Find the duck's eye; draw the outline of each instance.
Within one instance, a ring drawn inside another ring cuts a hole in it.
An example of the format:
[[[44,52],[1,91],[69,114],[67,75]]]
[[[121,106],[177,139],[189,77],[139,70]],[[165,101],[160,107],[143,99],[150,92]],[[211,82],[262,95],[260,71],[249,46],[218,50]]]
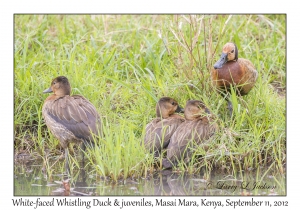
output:
[[[203,104],[199,104],[198,107],[199,109],[203,109],[205,106]]]
[[[172,105],[175,105],[175,102],[172,102]]]
[[[230,52],[233,53],[235,51],[233,50]]]

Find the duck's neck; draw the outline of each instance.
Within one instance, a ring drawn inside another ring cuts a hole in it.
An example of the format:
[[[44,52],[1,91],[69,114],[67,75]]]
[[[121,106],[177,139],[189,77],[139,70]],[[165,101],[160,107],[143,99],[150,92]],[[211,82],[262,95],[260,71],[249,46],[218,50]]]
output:
[[[59,97],[63,97],[67,95],[70,95],[70,91],[71,93],[70,88],[66,88],[64,89],[59,89],[54,92],[55,95]]]
[[[181,115],[177,114],[173,114],[168,117],[177,118],[183,118]]]
[[[157,118],[161,118],[165,119],[169,117],[169,114],[166,114],[166,112],[163,107],[162,109],[161,107],[157,105],[156,108],[156,114]]]

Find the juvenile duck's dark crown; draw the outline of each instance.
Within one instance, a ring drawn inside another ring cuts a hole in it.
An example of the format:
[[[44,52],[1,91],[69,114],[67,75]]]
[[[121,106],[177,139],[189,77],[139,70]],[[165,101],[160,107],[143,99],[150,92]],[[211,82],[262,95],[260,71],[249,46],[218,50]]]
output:
[[[189,106],[201,106],[201,108],[206,108],[205,104],[201,101],[199,100],[189,100],[186,105]]]
[[[68,79],[64,76],[60,76],[56,78],[55,77],[54,81],[59,83],[68,84],[69,84],[69,83]]]
[[[173,99],[169,98],[171,97],[163,97],[159,99],[159,103],[168,102]]]

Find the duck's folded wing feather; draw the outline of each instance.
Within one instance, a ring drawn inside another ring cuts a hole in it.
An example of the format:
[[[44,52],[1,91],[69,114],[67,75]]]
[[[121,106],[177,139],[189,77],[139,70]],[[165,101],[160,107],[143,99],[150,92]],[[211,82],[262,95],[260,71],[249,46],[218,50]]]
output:
[[[91,133],[98,135],[98,129],[100,129],[100,118],[95,108],[89,101],[84,98],[80,96],[66,96],[53,101],[46,101],[44,105],[43,110],[44,117],[47,124],[47,118],[51,118],[54,122],[63,126],[72,133],[78,138],[88,140],[86,139],[91,139]]]
[[[168,145],[171,137],[174,133],[178,127],[183,121],[183,119],[175,118],[170,118],[161,121],[160,124],[154,132],[155,132],[157,137],[162,140],[164,141],[164,147]]]

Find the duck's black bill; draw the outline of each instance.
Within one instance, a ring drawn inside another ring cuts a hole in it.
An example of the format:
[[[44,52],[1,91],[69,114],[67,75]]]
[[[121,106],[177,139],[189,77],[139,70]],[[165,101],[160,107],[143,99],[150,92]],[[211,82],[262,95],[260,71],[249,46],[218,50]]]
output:
[[[51,87],[43,91],[43,93],[49,93],[53,92],[51,88]]]
[[[205,108],[205,112],[208,114],[210,114],[210,110],[207,108]]]
[[[178,105],[176,110],[174,111],[177,113],[184,113],[184,109]]]
[[[221,57],[214,65],[214,69],[217,69],[222,68],[223,64],[225,64],[227,61],[227,54],[226,53],[222,53]]]

